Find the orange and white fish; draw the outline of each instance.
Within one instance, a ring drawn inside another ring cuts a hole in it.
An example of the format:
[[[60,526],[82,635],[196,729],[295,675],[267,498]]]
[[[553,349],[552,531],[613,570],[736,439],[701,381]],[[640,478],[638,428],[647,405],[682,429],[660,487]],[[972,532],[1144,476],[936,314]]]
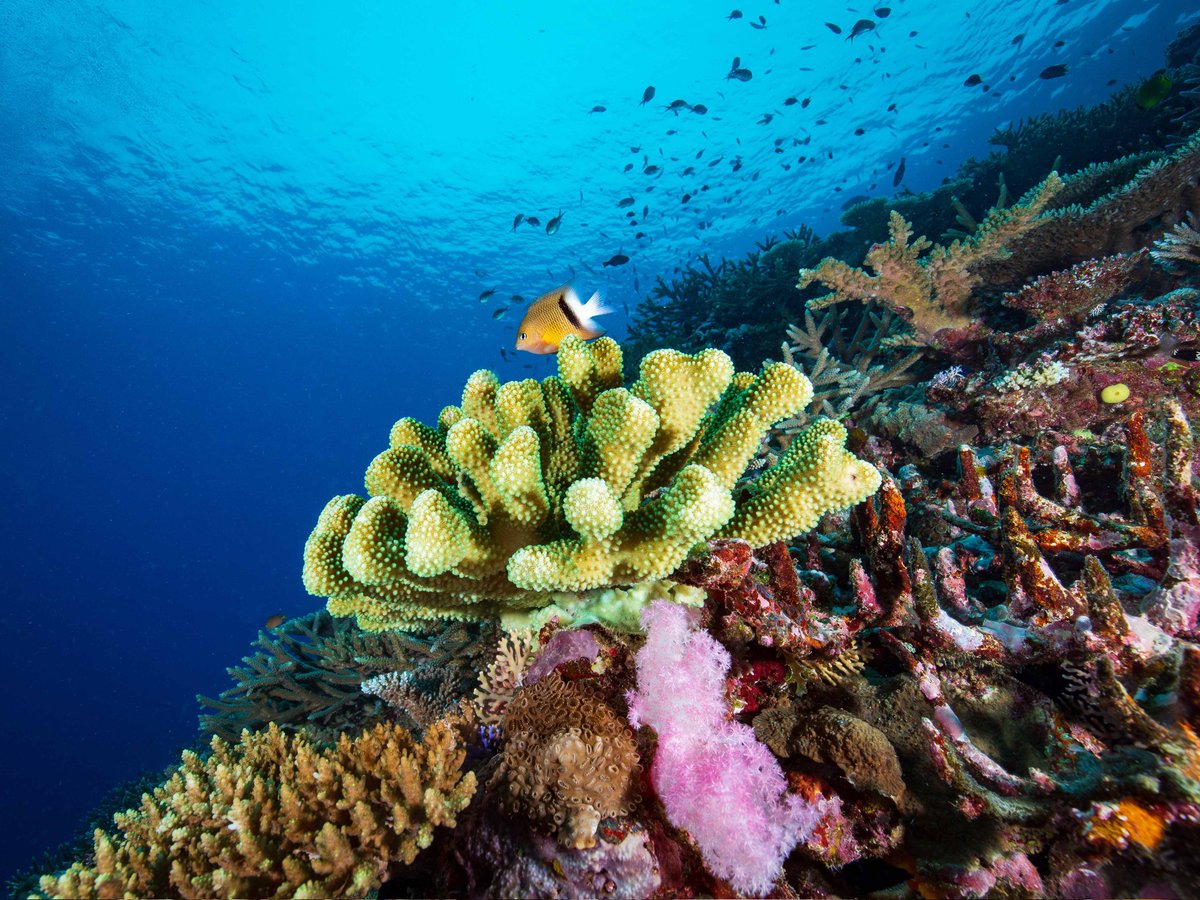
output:
[[[586,303],[581,303],[571,284],[566,284],[537,298],[530,306],[520,324],[515,348],[537,354],[555,353],[563,339],[571,333],[587,340],[603,335],[604,330],[595,326],[593,318],[613,311],[603,305],[599,291],[595,292]]]

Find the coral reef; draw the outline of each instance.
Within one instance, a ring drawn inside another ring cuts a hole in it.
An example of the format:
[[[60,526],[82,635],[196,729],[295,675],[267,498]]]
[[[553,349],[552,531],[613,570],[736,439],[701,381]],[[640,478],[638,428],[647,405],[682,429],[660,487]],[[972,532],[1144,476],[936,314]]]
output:
[[[728,651],[709,635],[692,627],[687,610],[659,601],[642,612],[648,638],[637,655],[638,689],[629,695],[629,717],[632,725],[652,725],[659,739],[650,778],[670,823],[687,831],[696,842],[709,869],[743,893],[764,895],[778,876],[784,859],[796,844],[813,832],[828,803],[810,803],[786,791],[786,782],[776,762],[747,726],[727,720],[724,676],[731,660]]]
[[[1038,231],[1043,227],[1042,213],[1064,184],[1054,173],[1013,206],[993,209],[970,237],[943,247],[921,237],[911,240],[911,225],[894,211],[889,220],[889,241],[871,247],[864,262],[874,275],[829,257],[812,269],[800,269],[799,290],[819,280],[833,292],[807,301],[811,310],[851,300],[876,301],[902,314],[912,333],[905,343],[942,348],[961,342],[979,328],[978,306],[972,303],[972,293],[984,279],[976,271],[990,260],[1011,256],[1010,246],[1023,236]]]
[[[476,788],[475,774],[461,771],[465,753],[449,726],[437,725],[418,743],[399,726],[379,724],[352,740],[344,735],[333,748],[319,749],[302,735],[288,735],[273,725],[263,732],[246,732],[236,746],[214,737],[208,759],[187,752],[177,772],[143,799],[139,808],[115,816],[116,833],[95,832],[94,860],[42,880],[41,891],[49,897],[265,897],[269,896],[320,897],[362,894],[379,887],[391,865],[411,863],[421,849],[430,846],[437,826],[455,826],[455,816],[467,805]]]
[[[365,475],[369,501],[351,494],[330,500],[305,548],[304,580],[309,591],[329,598],[328,609],[336,615],[355,615],[361,628],[372,631],[411,628],[434,618],[491,619],[504,610],[549,605],[557,593],[647,582],[667,577],[693,545],[715,534],[742,536],[756,544],[791,536],[813,526],[823,512],[857,502],[875,490],[877,475],[841,447],[846,433],[834,423],[818,422],[796,440],[747,501],[736,502],[731,492],[771,425],[798,412],[810,399],[811,385],[793,366],[769,363],[759,375],[736,373],[727,355],[713,349],[694,355],[662,350],[643,359],[638,380],[628,390],[622,387],[621,348],[608,338],[589,344],[571,337],[558,349],[559,376],[500,385],[492,373],[479,370],[467,381],[461,406],[443,409],[437,429],[403,418],[391,430],[391,448],[374,459]]]
[[[488,787],[501,798],[501,805],[507,812],[525,815],[545,831],[555,834],[561,845],[584,850],[595,846],[600,820],[628,814],[636,798],[636,777],[641,768],[635,743],[627,725],[610,707],[579,683],[564,681],[557,673],[553,673],[520,690],[506,708],[501,725],[507,739]]]
[[[303,730],[320,739],[332,740],[349,727],[361,727],[381,719],[383,711],[375,693],[362,690],[362,684],[383,673],[408,671],[437,672],[465,684],[474,678],[486,642],[478,626],[454,625],[425,633],[364,632],[351,620],[334,618],[323,610],[285,622],[269,632],[260,632],[253,645],[260,651],[243,659],[243,665],[227,669],[237,684],[214,699],[198,695],[198,703],[215,711],[200,716],[201,731],[233,742],[244,729],[261,730],[272,722],[284,730]]]

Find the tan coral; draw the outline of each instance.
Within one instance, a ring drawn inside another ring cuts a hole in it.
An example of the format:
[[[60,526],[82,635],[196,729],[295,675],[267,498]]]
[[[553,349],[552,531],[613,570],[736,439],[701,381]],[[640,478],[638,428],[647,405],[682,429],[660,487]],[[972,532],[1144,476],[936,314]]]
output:
[[[489,784],[507,812],[523,815],[556,836],[561,845],[582,850],[594,846],[599,822],[605,818],[628,814],[636,798],[635,775],[641,769],[634,739],[626,723],[610,707],[574,682],[565,682],[556,672],[519,691],[507,708],[502,722],[506,738],[501,761]]]
[[[334,747],[321,749],[302,735],[283,734],[273,723],[266,732],[245,732],[236,746],[214,737],[208,759],[186,750],[180,768],[152,794],[144,794],[140,808],[116,815],[116,832],[96,831],[94,858],[42,879],[40,889],[50,897],[304,897],[363,896],[379,887],[392,863],[410,864],[432,841],[436,826],[452,827],[476,790],[475,774],[461,772],[466,753],[452,725],[434,725],[420,743],[399,726],[379,724],[352,740],[344,734]]]
[[[968,330],[977,324],[978,315],[971,294],[981,281],[976,269],[991,259],[1007,257],[1009,245],[1020,236],[1037,229],[1044,209],[1064,182],[1054,173],[1010,208],[993,208],[971,237],[946,246],[934,245],[924,237],[912,238],[911,226],[900,214],[893,211],[889,220],[889,241],[872,246],[863,264],[875,274],[828,257],[813,269],[801,269],[798,287],[802,289],[817,280],[832,288],[832,293],[808,301],[811,310],[850,300],[877,301],[894,310],[903,311],[912,331],[911,344],[938,346],[945,339],[938,333]]]

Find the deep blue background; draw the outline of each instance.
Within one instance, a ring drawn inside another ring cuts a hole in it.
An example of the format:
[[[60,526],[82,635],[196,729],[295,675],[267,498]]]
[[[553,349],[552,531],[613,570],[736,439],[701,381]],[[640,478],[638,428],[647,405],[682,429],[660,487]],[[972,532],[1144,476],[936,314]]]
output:
[[[909,187],[935,186],[1007,119],[1094,101],[1159,67],[1163,48],[1192,13],[1189,2],[970,2],[950,14],[946,3],[897,2],[876,33],[847,43],[795,0],[744,7],[748,20],[767,15],[766,31],[724,20],[731,3],[614,4],[583,14],[562,3],[358,4],[339,14],[295,4],[194,3],[164,19],[161,3],[8,1],[0,10],[0,429],[3,685],[0,876],[73,831],[78,818],[116,782],[170,762],[196,735],[195,693],[217,694],[267,616],[314,609],[299,580],[302,545],[326,499],[361,488],[362,473],[402,414],[432,421],[475,367],[495,366],[506,379],[549,372],[552,358],[501,360],[521,310],[491,317],[508,294],[537,295],[574,269],[581,294],[601,286],[618,309],[697,252],[741,253],[764,236],[804,222],[829,231],[846,196],[892,187],[885,165],[906,155]],[[516,211],[547,218],[566,211],[560,234],[510,226]],[[630,227],[616,201],[627,195],[651,209],[644,223]],[[747,84],[723,79],[735,54],[756,72]],[[676,96],[709,106],[708,116],[662,110]],[[812,164],[794,164],[792,139],[811,135]],[[1070,64],[1068,78],[1042,82],[1036,74],[1054,61]],[[961,85],[975,71],[995,86],[988,94]],[[634,261],[618,271],[599,264],[620,249]],[[773,142],[782,136],[794,167],[785,172]],[[808,111],[782,104],[788,95],[814,98]],[[645,84],[659,87],[654,104],[638,106]],[[867,8],[837,16],[846,31]],[[643,176],[643,153],[663,174]],[[500,290],[487,306],[476,297],[490,286]]]

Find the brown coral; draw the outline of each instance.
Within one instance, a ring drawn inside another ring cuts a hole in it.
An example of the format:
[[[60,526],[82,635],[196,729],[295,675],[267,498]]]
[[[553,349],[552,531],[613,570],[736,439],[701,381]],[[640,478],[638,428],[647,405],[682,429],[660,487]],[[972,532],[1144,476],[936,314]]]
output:
[[[343,734],[335,747],[320,749],[302,734],[289,735],[273,724],[265,732],[245,732],[236,746],[215,737],[207,760],[188,750],[178,770],[152,794],[143,795],[140,808],[115,815],[116,833],[95,832],[94,860],[75,863],[63,875],[43,877],[40,890],[51,897],[306,897],[361,896],[379,887],[392,863],[409,864],[432,840],[435,826],[455,826],[456,815],[468,804],[477,786],[474,774],[460,770],[466,754],[450,725],[434,725],[419,744],[399,726],[379,724],[352,740]]]
[[[507,707],[502,724],[507,737],[500,763],[488,787],[499,795],[506,812],[522,814],[556,835],[561,845],[584,849],[594,846],[600,819],[627,814],[635,798],[634,776],[641,769],[633,736],[624,721],[608,706],[586,690],[554,673],[519,691]]]
[[[1042,211],[1062,186],[1062,180],[1054,173],[1013,206],[1003,209],[993,208],[971,238],[954,242],[947,247],[935,246],[924,237],[912,238],[912,226],[898,213],[892,212],[889,222],[890,240],[872,247],[864,263],[874,274],[828,257],[815,268],[800,270],[799,289],[819,280],[832,289],[832,293],[809,301],[809,309],[818,309],[849,300],[877,301],[904,314],[912,331],[908,344],[942,347],[957,340],[955,336],[978,329],[978,312],[971,296],[982,280],[977,271],[986,261],[1009,256],[1008,246],[1018,238],[1040,229]]]

